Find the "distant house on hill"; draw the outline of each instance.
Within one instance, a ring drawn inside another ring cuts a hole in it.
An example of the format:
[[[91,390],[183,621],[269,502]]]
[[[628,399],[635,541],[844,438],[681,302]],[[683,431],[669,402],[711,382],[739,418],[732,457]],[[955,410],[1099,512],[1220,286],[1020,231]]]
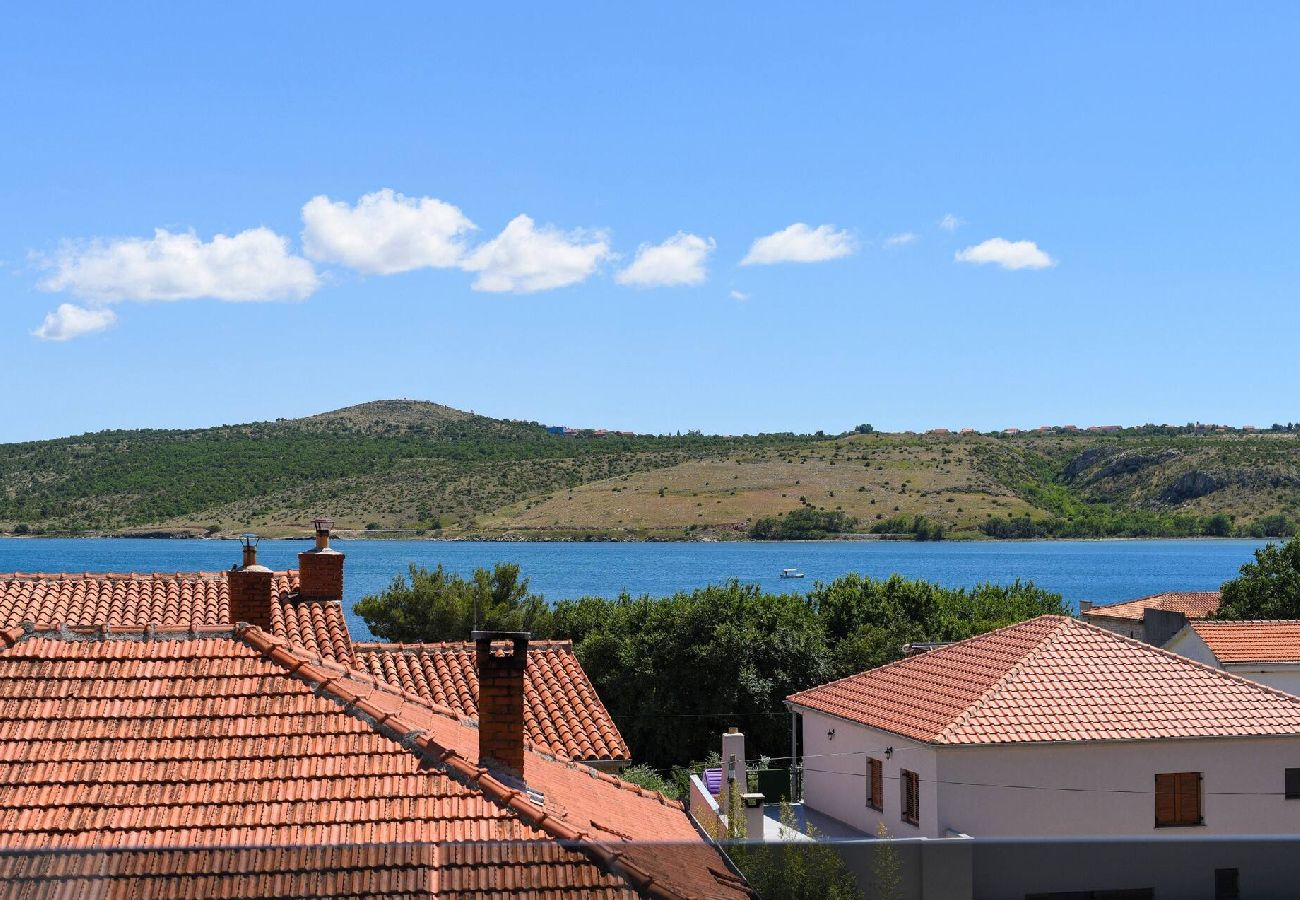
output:
[[[1291,694],[1300,695],[1300,621],[1289,620],[1219,621],[1189,621],[1165,646],[1166,650]]]
[[[1112,604],[1099,606],[1087,601],[1080,601],[1080,617],[1084,621],[1122,635],[1160,646],[1178,632],[1189,619],[1204,619],[1217,614],[1221,601],[1220,591],[1170,591]]]
[[[948,428],[931,428],[926,433],[930,435],[947,435],[951,433]]]

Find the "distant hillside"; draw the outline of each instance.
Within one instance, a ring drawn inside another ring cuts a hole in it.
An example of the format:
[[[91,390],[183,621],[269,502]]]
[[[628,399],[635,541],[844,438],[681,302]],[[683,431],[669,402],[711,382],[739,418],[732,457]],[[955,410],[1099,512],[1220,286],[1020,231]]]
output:
[[[500,420],[418,401],[379,401],[300,419],[186,430],[109,431],[54,440],[0,445],[0,529],[20,533],[232,533],[251,528],[267,534],[303,533],[314,514],[331,514],[343,530],[518,539],[660,538],[731,538],[747,536],[756,521],[800,510],[851,516],[854,532],[929,537],[1030,537],[1288,534],[1300,523],[1300,436],[1290,431],[1260,434],[1151,428],[1103,434],[1057,432],[1022,435],[851,434],[832,438],[786,434],[753,437],[685,436],[553,435],[538,423]]]

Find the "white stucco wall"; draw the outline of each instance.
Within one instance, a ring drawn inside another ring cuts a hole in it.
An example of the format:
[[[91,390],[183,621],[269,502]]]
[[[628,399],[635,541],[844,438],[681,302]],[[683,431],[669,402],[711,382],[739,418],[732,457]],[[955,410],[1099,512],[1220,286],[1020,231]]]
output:
[[[809,807],[871,835],[882,821],[893,837],[937,837],[953,831],[980,837],[1102,836],[1193,836],[1239,834],[1300,834],[1300,801],[1283,798],[1285,768],[1300,768],[1300,737],[1001,745],[985,747],[935,747],[816,712],[803,710],[804,800]],[[1201,771],[1204,826],[1155,828],[1154,780],[1157,773]],[[920,825],[902,822],[899,771],[915,770],[921,777]],[[884,812],[867,807],[867,757],[874,755],[884,761]],[[895,752],[886,760],[883,751],[890,746]]]
[[[938,757],[940,824],[979,837],[1010,836],[1122,835],[1167,837],[1238,834],[1300,834],[1300,800],[1284,800],[1284,769],[1300,766],[1300,737],[1078,743],[940,749]],[[1202,772],[1203,827],[1154,828],[1154,777],[1157,772]]]
[[[1165,645],[1165,649],[1191,659],[1294,695],[1300,695],[1300,666],[1293,664],[1273,664],[1263,663],[1241,664],[1221,664],[1203,640],[1191,627],[1185,627]]]
[[[1200,637],[1191,627],[1187,625],[1164,645],[1164,649],[1201,663],[1217,668],[1222,668],[1218,660]]]
[[[1247,665],[1227,665],[1223,668],[1231,673],[1294,695],[1300,695],[1300,667],[1293,665],[1245,664]]]
[[[942,832],[938,826],[939,814],[934,784],[936,769],[936,754],[931,746],[813,711],[801,709],[803,726],[804,800],[809,807],[849,825],[868,836],[874,836],[882,822],[892,837],[938,837]],[[917,772],[921,779],[919,827],[902,821],[900,773],[903,769]],[[871,755],[881,759],[883,778],[883,811],[878,812],[867,806],[868,789],[867,760]],[[885,750],[891,746],[894,752],[886,759]],[[836,731],[833,739],[826,734],[831,728]]]
[[[1080,618],[1084,622],[1123,636],[1143,641],[1145,633],[1143,623],[1139,621],[1125,618],[1113,618],[1102,615],[1084,613]]]

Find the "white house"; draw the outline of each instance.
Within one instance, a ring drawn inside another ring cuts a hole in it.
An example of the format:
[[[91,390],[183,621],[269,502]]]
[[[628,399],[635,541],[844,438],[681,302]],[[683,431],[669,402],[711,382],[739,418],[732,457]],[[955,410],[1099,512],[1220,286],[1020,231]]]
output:
[[[1174,836],[1300,834],[1300,700],[1138,641],[1066,617],[1043,616],[790,696],[786,702],[801,726],[804,803],[869,835],[883,824],[891,836],[936,838],[957,833],[975,837],[1120,836]]]
[[[1079,613],[1082,620],[1121,635],[1161,646],[1188,621],[1212,616],[1217,612],[1221,603],[1220,591],[1168,591],[1108,605],[1096,605],[1088,601],[1081,601]]]
[[[1292,694],[1300,695],[1300,620],[1255,620],[1251,621],[1206,621],[1190,622],[1165,645],[1166,649],[1200,662]]]

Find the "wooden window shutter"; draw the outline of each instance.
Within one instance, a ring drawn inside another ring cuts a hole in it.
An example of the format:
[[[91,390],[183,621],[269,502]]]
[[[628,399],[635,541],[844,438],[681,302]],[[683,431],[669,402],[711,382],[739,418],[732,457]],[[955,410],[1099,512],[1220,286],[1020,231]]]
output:
[[[1180,773],[1160,773],[1155,776],[1155,814],[1157,827],[1168,826],[1189,826],[1202,824],[1201,797],[1201,773],[1196,772]]]
[[[1300,799],[1300,768],[1286,768],[1284,771],[1284,787],[1286,799]]]
[[[883,766],[881,760],[874,758],[868,758],[868,791],[867,802],[868,806],[876,810],[883,810]]]
[[[1155,779],[1155,817],[1157,826],[1165,826],[1174,824],[1176,817],[1176,789],[1175,774],[1156,774]]]
[[[1198,825],[1202,823],[1201,803],[1201,773],[1181,773],[1177,776],[1178,782],[1178,816],[1180,824],[1193,825]]]
[[[919,777],[917,773],[903,770],[900,777],[901,789],[901,811],[903,820],[914,825],[919,824]]]

